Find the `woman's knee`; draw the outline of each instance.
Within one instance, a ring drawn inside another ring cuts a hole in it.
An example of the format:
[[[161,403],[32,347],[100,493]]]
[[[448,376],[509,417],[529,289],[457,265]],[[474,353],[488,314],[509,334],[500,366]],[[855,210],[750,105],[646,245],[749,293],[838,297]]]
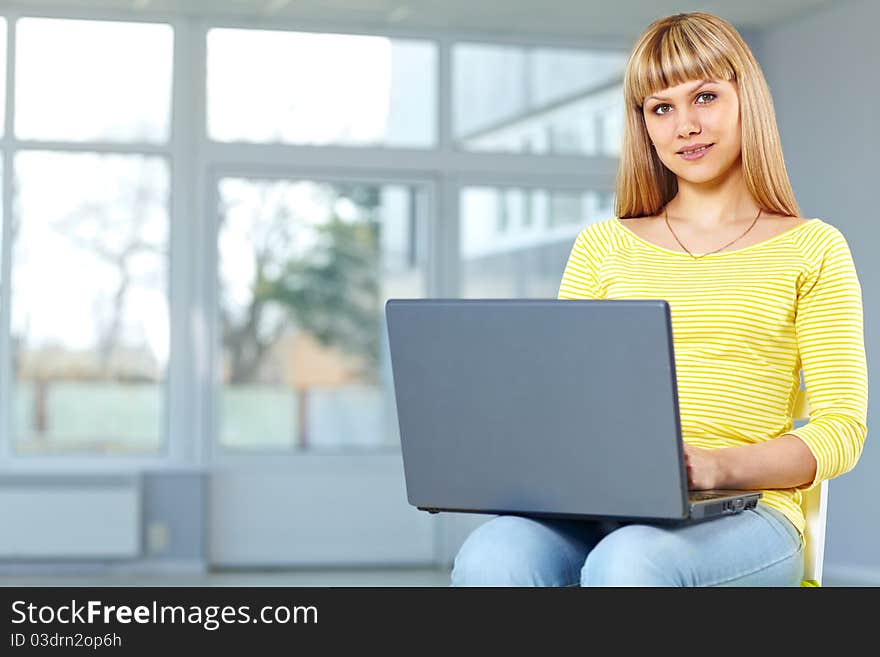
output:
[[[581,571],[581,586],[675,586],[682,585],[673,563],[666,557],[677,548],[672,545],[673,539],[662,527],[635,524],[622,527],[614,531],[601,540],[589,554]]]
[[[481,525],[468,536],[455,558],[451,578],[452,586],[564,586],[564,569],[555,557],[552,544],[548,544],[548,530],[536,520],[515,516],[499,516]]]

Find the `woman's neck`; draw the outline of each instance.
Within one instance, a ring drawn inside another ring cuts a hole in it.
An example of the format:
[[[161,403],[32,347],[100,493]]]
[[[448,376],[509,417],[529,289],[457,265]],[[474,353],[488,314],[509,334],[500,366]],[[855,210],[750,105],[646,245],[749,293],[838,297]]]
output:
[[[667,205],[666,210],[670,218],[693,225],[701,229],[710,230],[752,219],[757,214],[759,206],[746,187],[741,167],[736,167],[724,179],[702,183],[695,183],[678,178],[678,193]]]

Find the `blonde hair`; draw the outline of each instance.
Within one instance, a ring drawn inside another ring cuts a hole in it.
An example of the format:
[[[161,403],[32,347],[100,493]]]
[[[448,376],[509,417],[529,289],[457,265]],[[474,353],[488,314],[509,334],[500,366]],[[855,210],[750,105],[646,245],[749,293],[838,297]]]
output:
[[[643,99],[660,90],[693,80],[711,79],[732,81],[738,87],[742,135],[742,169],[747,188],[763,211],[789,216],[800,216],[786,170],[770,91],[759,65],[745,42],[733,26],[716,16],[700,12],[673,15],[653,22],[637,42],[627,63],[624,80],[624,97],[625,113],[623,142],[617,177],[615,211],[620,218],[656,215],[676,195],[678,188],[677,176],[664,165],[651,145],[643,114]]]

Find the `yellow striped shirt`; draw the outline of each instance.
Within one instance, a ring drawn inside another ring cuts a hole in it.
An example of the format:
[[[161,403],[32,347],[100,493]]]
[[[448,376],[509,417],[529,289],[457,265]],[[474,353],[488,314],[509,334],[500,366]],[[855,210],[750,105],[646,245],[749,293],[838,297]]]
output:
[[[813,482],[800,488],[764,490],[760,502],[785,514],[803,535],[805,523],[802,491],[851,470],[859,459],[867,432],[867,370],[864,344],[861,288],[848,244],[840,230],[816,217],[764,241],[736,250],[706,255],[697,259],[640,238],[616,217],[588,225],[575,239],[559,288],[559,299],[665,299],[670,305],[682,434],[685,441],[695,447],[716,448],[752,444],[790,433],[803,439],[819,465]],[[809,397],[810,419],[804,426],[793,430],[793,410],[802,372]]]

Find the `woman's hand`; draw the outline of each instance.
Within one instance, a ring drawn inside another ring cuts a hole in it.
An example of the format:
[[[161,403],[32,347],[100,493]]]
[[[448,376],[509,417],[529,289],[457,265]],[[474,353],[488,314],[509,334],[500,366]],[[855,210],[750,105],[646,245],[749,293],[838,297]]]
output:
[[[689,490],[707,490],[719,488],[724,488],[721,463],[721,455],[722,449],[708,449],[695,447],[684,443],[684,454]]]

